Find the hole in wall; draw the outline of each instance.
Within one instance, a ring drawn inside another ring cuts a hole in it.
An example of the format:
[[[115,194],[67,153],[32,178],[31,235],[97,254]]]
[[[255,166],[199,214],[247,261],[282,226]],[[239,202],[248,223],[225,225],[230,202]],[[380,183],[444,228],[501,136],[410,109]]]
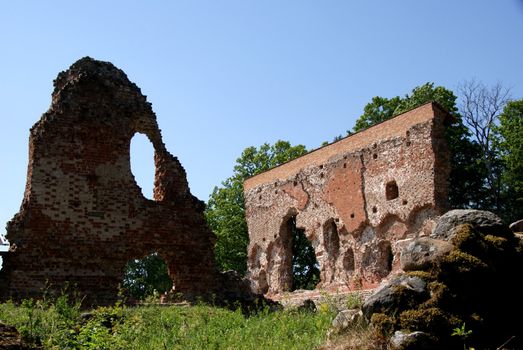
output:
[[[388,200],[392,200],[398,198],[399,194],[399,190],[396,181],[392,180],[394,181],[387,182],[385,190],[386,194],[386,199]]]
[[[154,295],[155,291],[162,294],[172,289],[173,283],[168,274],[168,270],[167,265],[161,256],[156,252],[155,252],[140,259],[133,259],[129,261],[125,267],[122,287],[127,295],[138,300],[142,300],[149,296]]]
[[[2,256],[8,252],[9,248],[9,243],[5,237],[4,235],[0,234],[0,270],[2,269],[3,265],[3,261]]]
[[[377,213],[377,209],[374,205],[374,207],[372,207],[372,211],[373,213]]]
[[[285,227],[286,231],[285,233],[290,239],[290,252],[292,255],[290,270],[291,269],[292,280],[290,282],[290,291],[301,289],[311,290],[315,288],[320,278],[319,266],[314,249],[311,243],[305,235],[305,231],[296,227],[296,217],[292,216],[287,221]]]
[[[375,152],[373,155],[373,159],[377,159],[378,157],[378,156]]]
[[[393,259],[394,257],[392,252],[391,243],[388,241],[381,241],[378,245],[379,252],[378,263],[380,267],[378,273],[381,277],[385,277],[392,271]]]
[[[297,186],[298,184],[297,180],[296,182],[295,180],[293,183],[294,186]]]
[[[340,245],[338,231],[335,221],[331,219],[324,227],[324,243],[325,249],[330,259],[336,261],[339,254]]]
[[[131,171],[137,184],[140,188],[143,196],[148,199],[153,199],[153,193],[155,173],[154,154],[154,149],[152,144],[145,134],[136,133],[131,140],[130,147],[130,155]]]
[[[355,269],[354,256],[353,250],[350,248],[344,253],[343,260],[343,267],[345,271],[352,271]]]

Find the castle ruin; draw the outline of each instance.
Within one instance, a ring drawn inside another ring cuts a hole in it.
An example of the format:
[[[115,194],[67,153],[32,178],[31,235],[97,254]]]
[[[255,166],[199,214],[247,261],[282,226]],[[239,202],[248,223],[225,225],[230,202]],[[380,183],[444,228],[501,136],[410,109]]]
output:
[[[124,268],[129,261],[156,252],[165,260],[176,291],[189,295],[203,295],[220,290],[219,275],[215,267],[213,251],[215,236],[207,226],[203,214],[204,204],[190,193],[185,172],[179,161],[167,151],[150,104],[137,86],[129,81],[125,73],[111,64],[86,57],[76,62],[66,71],[60,73],[55,81],[51,107],[31,129],[29,143],[29,161],[26,187],[20,211],[7,225],[7,238],[11,244],[10,250],[3,257],[3,265],[0,275],[0,296],[17,299],[41,296],[45,288],[60,290],[66,282],[74,284],[81,295],[85,296],[87,304],[108,304],[114,301],[123,278]],[[136,133],[144,133],[153,144],[155,168],[154,201],[144,197],[131,172],[130,163],[130,141]]]
[[[450,167],[444,125],[449,116],[437,103],[429,103],[260,174],[246,180],[244,184],[245,207],[250,241],[248,249],[248,275],[253,291],[274,298],[293,289],[292,260],[292,238],[288,222],[292,219],[298,229],[303,229],[314,250],[320,270],[320,281],[316,288],[335,291],[373,288],[392,271],[399,268],[399,251],[402,239],[430,234],[436,218],[445,211]]]

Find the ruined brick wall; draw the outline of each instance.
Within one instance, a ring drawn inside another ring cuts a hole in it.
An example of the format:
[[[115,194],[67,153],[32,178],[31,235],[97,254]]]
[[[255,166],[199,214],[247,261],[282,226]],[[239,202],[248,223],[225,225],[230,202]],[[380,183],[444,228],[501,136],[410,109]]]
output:
[[[429,233],[436,217],[445,210],[449,169],[448,153],[444,135],[444,122],[448,115],[436,104],[429,103],[280,166],[246,180],[244,184],[245,205],[250,241],[248,249],[248,277],[255,292],[276,296],[283,292],[292,290],[292,244],[287,222],[295,215],[297,227],[304,230],[315,251],[320,268],[320,282],[318,288],[332,289],[373,287],[398,266],[396,242],[411,236]]]
[[[124,267],[129,261],[157,251],[165,260],[177,291],[189,294],[202,294],[212,292],[217,288],[217,273],[214,265],[213,248],[215,237],[206,225],[203,214],[204,204],[190,194],[185,172],[178,160],[165,149],[154,112],[137,86],[129,81],[125,73],[109,63],[83,58],[71,66],[69,70],[60,73],[55,81],[51,107],[30,130],[29,159],[26,189],[20,211],[7,225],[7,238],[11,244],[10,252],[5,256],[0,276],[0,291],[4,298],[38,297],[47,283],[57,290],[67,281],[76,284],[79,292],[87,296],[86,302],[93,304],[108,304],[116,298],[118,286],[122,281]],[[130,165],[130,142],[135,133],[146,134],[155,149],[155,166],[154,201],[144,198],[131,172]]]

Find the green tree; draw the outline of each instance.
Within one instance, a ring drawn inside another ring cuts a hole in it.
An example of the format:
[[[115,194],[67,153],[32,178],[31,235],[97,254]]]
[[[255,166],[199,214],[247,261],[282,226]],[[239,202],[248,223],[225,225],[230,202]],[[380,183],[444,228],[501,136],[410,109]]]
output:
[[[232,176],[222,182],[222,187],[215,187],[209,199],[205,213],[208,224],[217,236],[215,251],[216,262],[221,270],[234,270],[242,274],[246,272],[247,264],[248,229],[245,219],[245,211],[243,191],[243,182],[248,178],[307,153],[306,147],[302,145],[292,146],[289,142],[280,140],[272,145],[265,143],[258,148],[254,147],[247,147],[236,161]]]
[[[122,287],[134,298],[139,299],[143,299],[148,296],[152,295],[155,291],[162,293],[169,291],[172,287],[173,283],[168,274],[168,270],[165,262],[158,253],[153,253],[141,259],[134,259],[129,262],[125,268],[124,277]]]
[[[508,102],[499,118],[500,124],[496,131],[498,136],[498,143],[504,168],[502,179],[504,185],[502,189],[502,196],[506,204],[505,209],[506,219],[512,221],[520,219],[523,214],[523,99]]]
[[[396,111],[401,104],[402,100],[399,96],[394,97],[390,99],[378,96],[372,98],[372,101],[364,107],[364,114],[357,120],[355,125],[353,128],[353,132],[357,132],[367,128],[371,126],[382,122],[389,119],[398,114]]]
[[[486,195],[483,184],[486,174],[486,170],[481,159],[481,150],[477,142],[470,141],[470,132],[463,123],[456,104],[456,97],[452,91],[440,86],[435,87],[433,83],[427,83],[413,89],[411,93],[401,97],[397,96],[390,99],[381,97],[375,97],[365,106],[363,115],[358,118],[352,131],[357,132],[424,104],[433,101],[438,103],[452,115],[453,119],[447,128],[447,138],[451,152],[451,167],[449,195],[449,205],[453,208],[477,208],[482,206]]]

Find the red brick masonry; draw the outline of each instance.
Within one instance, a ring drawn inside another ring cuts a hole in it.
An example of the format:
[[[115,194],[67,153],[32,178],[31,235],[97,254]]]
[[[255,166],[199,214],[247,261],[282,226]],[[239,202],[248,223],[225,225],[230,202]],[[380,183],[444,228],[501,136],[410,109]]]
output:
[[[177,291],[195,295],[213,292],[218,288],[217,273],[214,265],[213,248],[215,236],[206,225],[203,214],[204,204],[190,194],[185,172],[179,161],[166,150],[151,105],[136,85],[130,82],[124,72],[109,63],[83,58],[71,66],[69,70],[60,73],[55,81],[51,107],[31,129],[29,143],[29,160],[26,189],[20,211],[7,225],[7,238],[11,244],[10,251],[4,258],[0,279],[0,292],[3,298],[39,297],[47,283],[54,289],[60,289],[66,281],[77,285],[78,291],[86,296],[86,303],[106,304],[115,300],[119,285],[122,281],[124,267],[129,261],[157,251],[166,261]],[[155,148],[155,166],[154,201],[144,198],[131,172],[130,165],[130,141],[135,133],[145,133]]]
[[[302,228],[314,248],[321,272],[321,281],[317,287],[329,290],[371,288],[398,266],[398,240],[430,232],[435,219],[445,210],[450,167],[444,132],[444,123],[449,115],[436,104],[429,103],[275,168],[246,180],[244,184],[245,204],[250,240],[248,251],[248,275],[253,291],[273,297],[292,289],[291,249],[292,243],[286,222],[296,215],[297,227]]]

